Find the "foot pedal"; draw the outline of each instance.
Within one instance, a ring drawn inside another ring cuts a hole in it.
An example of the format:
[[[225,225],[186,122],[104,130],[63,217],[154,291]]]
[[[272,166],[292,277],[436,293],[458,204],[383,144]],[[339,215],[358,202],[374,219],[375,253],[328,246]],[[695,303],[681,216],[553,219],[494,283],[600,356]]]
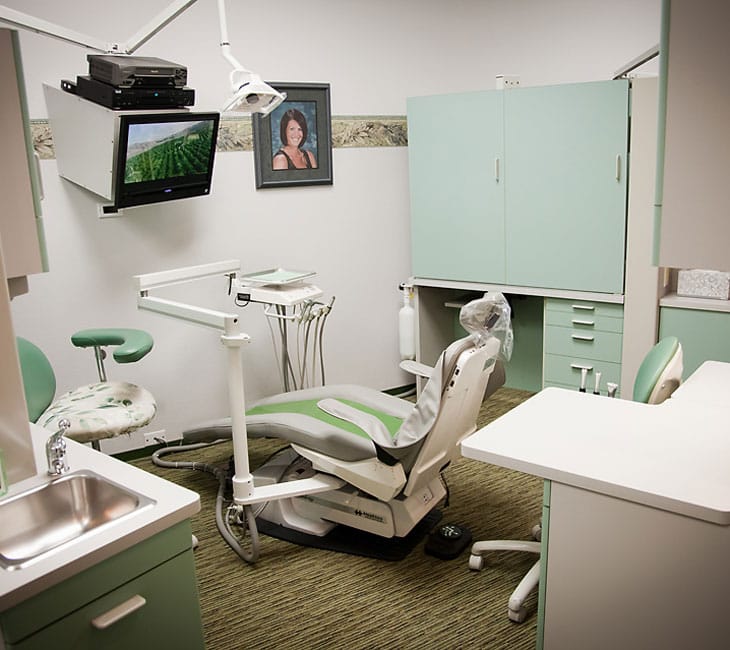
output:
[[[430,533],[424,548],[426,553],[441,559],[453,559],[459,556],[471,543],[472,539],[472,535],[469,529],[460,525],[452,523],[448,523],[438,527]]]

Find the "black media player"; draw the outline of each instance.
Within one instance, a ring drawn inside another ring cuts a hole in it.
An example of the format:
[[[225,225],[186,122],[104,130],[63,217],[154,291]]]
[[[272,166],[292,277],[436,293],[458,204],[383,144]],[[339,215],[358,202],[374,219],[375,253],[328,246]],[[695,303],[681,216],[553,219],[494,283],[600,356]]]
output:
[[[111,109],[158,109],[188,107],[194,105],[195,90],[187,87],[165,87],[159,88],[139,86],[127,87],[118,87],[99,81],[88,76],[77,76],[76,94],[83,98]]]

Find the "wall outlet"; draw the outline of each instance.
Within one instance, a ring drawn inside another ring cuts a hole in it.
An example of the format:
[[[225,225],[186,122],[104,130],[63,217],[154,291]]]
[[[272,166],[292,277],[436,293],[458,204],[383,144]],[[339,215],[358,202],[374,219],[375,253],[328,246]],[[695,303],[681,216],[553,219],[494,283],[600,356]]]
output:
[[[145,446],[157,445],[167,443],[166,431],[164,429],[155,431],[147,432],[144,435],[144,442]]]
[[[520,86],[520,79],[519,75],[496,75],[496,89],[506,89],[518,87]]]

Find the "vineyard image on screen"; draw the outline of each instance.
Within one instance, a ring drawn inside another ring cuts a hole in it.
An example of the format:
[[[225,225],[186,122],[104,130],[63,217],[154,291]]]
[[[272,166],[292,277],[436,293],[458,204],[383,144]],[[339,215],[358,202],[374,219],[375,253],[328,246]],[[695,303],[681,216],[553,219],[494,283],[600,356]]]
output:
[[[206,174],[209,170],[214,123],[209,120],[195,121],[140,124],[130,124],[129,129],[124,179],[125,184],[152,181],[175,177]]]

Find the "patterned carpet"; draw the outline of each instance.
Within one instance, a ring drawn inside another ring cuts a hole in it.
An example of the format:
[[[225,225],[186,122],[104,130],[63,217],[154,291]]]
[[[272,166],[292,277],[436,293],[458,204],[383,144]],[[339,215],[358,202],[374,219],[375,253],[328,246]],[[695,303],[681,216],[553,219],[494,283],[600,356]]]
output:
[[[537,599],[534,593],[527,602],[528,620],[520,625],[509,622],[505,609],[511,592],[534,561],[535,555],[498,552],[489,557],[483,572],[469,571],[467,549],[455,560],[441,560],[424,553],[422,542],[401,562],[387,562],[298,546],[262,535],[260,559],[253,566],[244,562],[227,546],[216,530],[213,511],[218,482],[209,474],[194,471],[156,468],[148,458],[134,464],[201,493],[202,510],[192,521],[193,531],[200,541],[195,556],[207,650],[268,649],[357,649],[440,650],[475,648],[513,650],[535,648]],[[529,538],[532,526],[540,520],[542,487],[541,479],[461,458],[444,472],[450,491],[450,505],[443,508],[443,523],[454,522],[469,527],[475,539]],[[494,419],[528,397],[530,393],[502,387],[483,405],[480,426]],[[226,463],[232,452],[229,442],[205,450],[174,455],[168,459]],[[282,443],[258,440],[250,442],[251,467],[261,464]]]

